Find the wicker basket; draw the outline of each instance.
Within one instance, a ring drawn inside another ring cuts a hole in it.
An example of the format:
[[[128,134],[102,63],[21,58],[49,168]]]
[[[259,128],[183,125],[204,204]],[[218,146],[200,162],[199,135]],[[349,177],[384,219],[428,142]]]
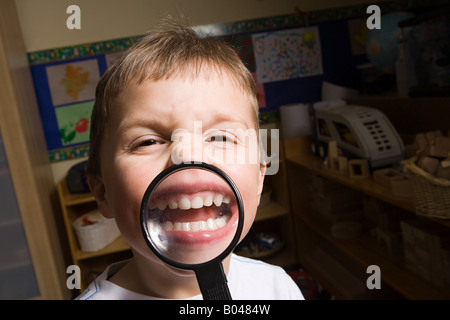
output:
[[[416,156],[405,161],[405,168],[411,173],[410,178],[413,195],[412,196],[416,214],[433,218],[450,219],[450,180],[435,177],[422,169],[415,164],[416,160]]]
[[[73,224],[80,246],[81,250],[85,252],[92,252],[101,250],[117,238],[121,234],[114,219],[107,219],[97,211],[93,211],[83,215],[75,220]],[[85,217],[88,217],[90,221],[94,221],[97,223],[90,225],[86,225],[84,222]]]

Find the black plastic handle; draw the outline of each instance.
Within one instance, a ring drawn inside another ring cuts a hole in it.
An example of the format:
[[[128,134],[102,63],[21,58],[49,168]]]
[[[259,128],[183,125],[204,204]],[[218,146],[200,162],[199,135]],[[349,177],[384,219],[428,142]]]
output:
[[[205,265],[200,267],[196,267],[194,271],[195,271],[198,283],[204,300],[232,300],[232,299],[227,282],[227,279],[223,269],[222,263],[220,262],[218,263],[213,263]]]

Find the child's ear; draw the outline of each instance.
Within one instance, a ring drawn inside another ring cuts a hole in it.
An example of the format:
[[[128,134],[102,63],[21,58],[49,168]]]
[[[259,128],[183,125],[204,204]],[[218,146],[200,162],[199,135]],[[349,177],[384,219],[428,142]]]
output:
[[[114,218],[114,214],[112,212],[106,197],[106,189],[101,177],[88,175],[87,179],[89,187],[96,200],[98,208],[100,212],[104,216],[107,218]]]

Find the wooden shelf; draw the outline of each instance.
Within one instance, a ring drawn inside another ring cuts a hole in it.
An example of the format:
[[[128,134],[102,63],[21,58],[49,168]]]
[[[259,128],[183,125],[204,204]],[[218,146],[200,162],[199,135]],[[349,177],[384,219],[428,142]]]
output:
[[[80,260],[92,258],[114,253],[119,252],[125,251],[130,249],[130,247],[123,237],[119,236],[118,238],[104,248],[100,250],[93,252],[86,252],[79,250],[79,249],[75,251],[74,255],[78,261],[79,260]]]
[[[285,247],[287,248],[284,248],[278,253],[264,260],[267,263],[283,267],[289,267],[297,264],[297,258],[293,248]]]
[[[389,254],[377,244],[375,239],[366,233],[366,234],[360,237],[352,239],[337,239],[330,234],[331,224],[312,217],[311,214],[296,215],[312,229],[354,260],[364,267],[374,264],[374,260],[382,271],[382,280],[400,293],[408,299],[416,300],[433,299],[450,299],[450,295],[444,293],[428,283],[407,269],[402,255],[394,256]]]
[[[63,217],[69,244],[71,251],[72,263],[79,266],[83,273],[82,277],[81,290],[84,290],[87,284],[83,279],[94,270],[99,269],[96,267],[103,264],[102,260],[110,260],[103,257],[110,255],[117,254],[130,250],[129,245],[121,235],[119,237],[102,249],[94,252],[85,252],[81,250],[75,233],[72,226],[72,222],[77,218],[88,211],[96,207],[95,199],[91,193],[85,193],[73,194],[69,192],[65,180],[62,180],[57,186],[60,203],[62,209]]]
[[[400,197],[393,194],[390,189],[378,183],[371,178],[365,179],[354,179],[330,170],[324,165],[322,160],[311,153],[309,136],[285,141],[286,153],[286,160],[290,169],[289,173],[291,192],[299,195],[296,200],[292,194],[293,201],[293,213],[294,221],[299,228],[296,232],[303,231],[300,237],[302,243],[317,241],[322,245],[329,248],[349,260],[343,264],[343,268],[350,267],[346,264],[366,268],[374,263],[380,267],[382,281],[396,293],[408,299],[417,300],[432,299],[439,300],[450,299],[450,295],[415,273],[407,267],[403,254],[390,254],[385,247],[379,245],[376,239],[367,232],[363,232],[362,236],[350,239],[339,239],[331,235],[331,223],[321,219],[320,215],[315,215],[309,206],[307,192],[308,187],[305,178],[308,173],[313,173],[323,178],[353,189],[381,201],[410,212],[413,218],[415,211],[412,199]],[[310,267],[312,275],[323,281],[324,286],[337,297],[343,298],[345,290],[340,290],[339,286],[344,284],[336,284],[327,275],[327,266],[310,264],[307,258],[314,251],[304,246],[299,249],[298,254],[300,263],[304,264],[305,268]],[[440,219],[430,219],[449,227],[450,222]]]
[[[411,198],[407,198],[394,195],[390,189],[372,179],[373,178],[363,179],[351,178],[331,170],[325,166],[322,160],[318,157],[312,154],[309,148],[310,142],[310,137],[303,137],[301,138],[291,139],[286,141],[286,159],[289,163],[293,164],[327,179],[341,184],[360,192],[408,211],[412,213],[415,213],[414,205]],[[450,220],[428,218],[440,224],[450,227]]]
[[[283,267],[289,267],[297,264],[297,258],[295,252],[295,247],[292,242],[287,241],[289,242],[285,242],[279,250],[274,252],[268,252],[259,256],[251,256],[247,255],[243,250],[235,252],[237,254],[242,256],[264,261],[267,263]]]
[[[255,219],[256,222],[274,218],[278,218],[289,214],[289,209],[283,206],[276,202],[272,201],[266,205],[262,207],[258,208],[257,213]]]
[[[411,199],[397,196],[393,194],[391,190],[370,178],[364,179],[351,178],[328,169],[320,158],[312,154],[309,150],[309,137],[300,139],[291,139],[286,142],[286,160],[307,170],[323,177],[351,188],[383,201],[384,201],[411,212],[415,211]],[[307,152],[305,152],[306,145],[308,146]]]
[[[60,182],[58,186],[60,189],[62,197],[60,199],[62,203],[61,204],[65,206],[73,206],[82,204],[87,203],[94,202],[95,200],[94,196],[90,193],[77,193],[77,194],[69,192],[66,182],[64,180]]]

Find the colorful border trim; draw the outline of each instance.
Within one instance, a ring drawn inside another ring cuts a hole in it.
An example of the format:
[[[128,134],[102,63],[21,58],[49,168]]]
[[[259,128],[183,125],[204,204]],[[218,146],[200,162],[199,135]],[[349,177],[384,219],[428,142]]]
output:
[[[134,37],[119,39],[93,43],[53,49],[33,52],[28,53],[28,60],[30,65],[35,65],[60,61],[77,59],[78,58],[93,56],[125,50],[142,37],[143,36],[134,36]]]
[[[55,150],[51,150],[48,152],[50,161],[52,163],[61,161],[74,159],[83,157],[87,157],[89,154],[89,144],[85,144],[85,145],[76,146],[74,147],[66,148]]]

